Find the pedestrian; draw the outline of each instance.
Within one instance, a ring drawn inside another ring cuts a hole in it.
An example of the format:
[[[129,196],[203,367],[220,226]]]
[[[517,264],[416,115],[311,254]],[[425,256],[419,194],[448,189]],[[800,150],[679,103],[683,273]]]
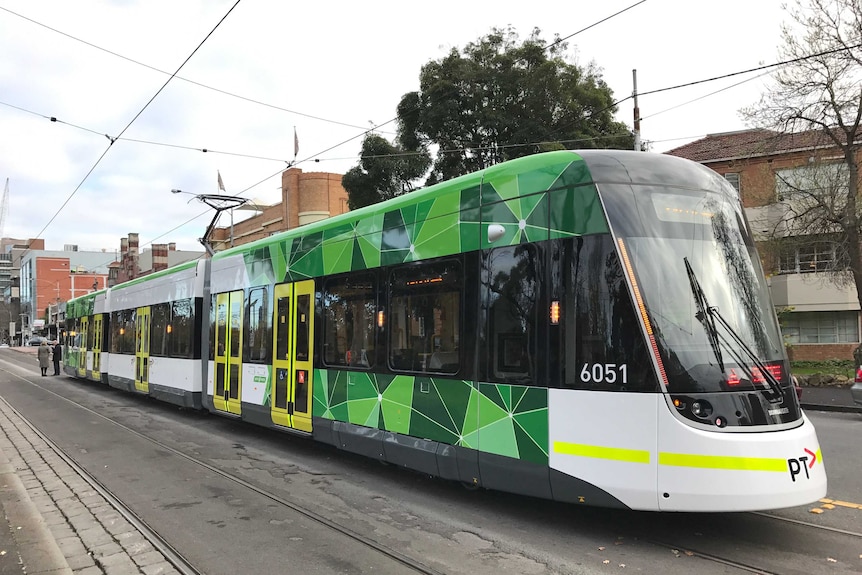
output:
[[[42,376],[47,376],[47,370],[49,366],[50,360],[50,355],[51,351],[47,343],[47,340],[43,340],[40,345],[37,354]]]
[[[62,357],[62,348],[61,344],[59,340],[57,340],[53,348],[53,352],[52,359],[53,359],[54,371],[53,375],[56,376],[60,375],[60,364]]]

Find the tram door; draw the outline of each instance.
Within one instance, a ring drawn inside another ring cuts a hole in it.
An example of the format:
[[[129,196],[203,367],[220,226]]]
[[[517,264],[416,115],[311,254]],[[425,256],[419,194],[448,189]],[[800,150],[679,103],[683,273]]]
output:
[[[215,382],[213,397],[213,405],[217,410],[237,415],[241,415],[241,363],[243,312],[243,290],[216,294],[216,333],[214,342]]]
[[[79,331],[78,363],[77,368],[79,377],[86,377],[86,363],[89,322],[89,318],[85,316],[80,318]]]
[[[103,315],[95,315],[93,321],[94,336],[93,343],[93,358],[92,375],[94,379],[99,380],[101,379],[100,367],[101,351],[102,339],[103,319]]]
[[[275,285],[274,351],[273,358],[272,421],[276,424],[308,432],[312,431],[311,416],[313,340],[313,318],[314,280],[310,280],[291,284]]]
[[[137,308],[136,313],[136,329],[135,352],[136,358],[135,381],[135,387],[137,391],[148,393],[149,389],[148,374],[149,374],[150,330],[150,306]]]

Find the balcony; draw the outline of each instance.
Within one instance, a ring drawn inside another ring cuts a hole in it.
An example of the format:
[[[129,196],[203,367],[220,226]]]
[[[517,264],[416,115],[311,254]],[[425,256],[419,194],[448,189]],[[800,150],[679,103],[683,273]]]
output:
[[[768,280],[774,304],[779,307],[793,307],[795,312],[818,311],[839,311],[858,310],[859,306],[856,289],[852,282],[840,287],[829,281],[827,274],[817,273],[791,274],[773,276]]]

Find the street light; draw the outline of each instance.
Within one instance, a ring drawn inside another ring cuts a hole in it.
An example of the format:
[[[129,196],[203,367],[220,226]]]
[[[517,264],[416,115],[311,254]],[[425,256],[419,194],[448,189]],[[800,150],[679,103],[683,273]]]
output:
[[[215,253],[211,245],[209,238],[221,213],[226,210],[232,210],[247,203],[249,199],[236,196],[230,196],[218,194],[195,194],[178,189],[171,189],[171,194],[186,194],[192,196],[189,202],[194,198],[214,209],[216,213],[207,228],[203,236],[198,240],[204,246],[209,256],[211,256]],[[231,224],[231,242],[233,239],[233,218]]]

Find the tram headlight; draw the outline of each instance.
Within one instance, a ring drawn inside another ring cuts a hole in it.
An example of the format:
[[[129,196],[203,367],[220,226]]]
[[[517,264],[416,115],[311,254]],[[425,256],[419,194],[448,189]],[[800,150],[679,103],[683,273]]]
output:
[[[691,410],[693,414],[697,417],[702,419],[707,418],[712,414],[713,409],[711,405],[708,401],[702,400],[694,400],[691,405]]]

